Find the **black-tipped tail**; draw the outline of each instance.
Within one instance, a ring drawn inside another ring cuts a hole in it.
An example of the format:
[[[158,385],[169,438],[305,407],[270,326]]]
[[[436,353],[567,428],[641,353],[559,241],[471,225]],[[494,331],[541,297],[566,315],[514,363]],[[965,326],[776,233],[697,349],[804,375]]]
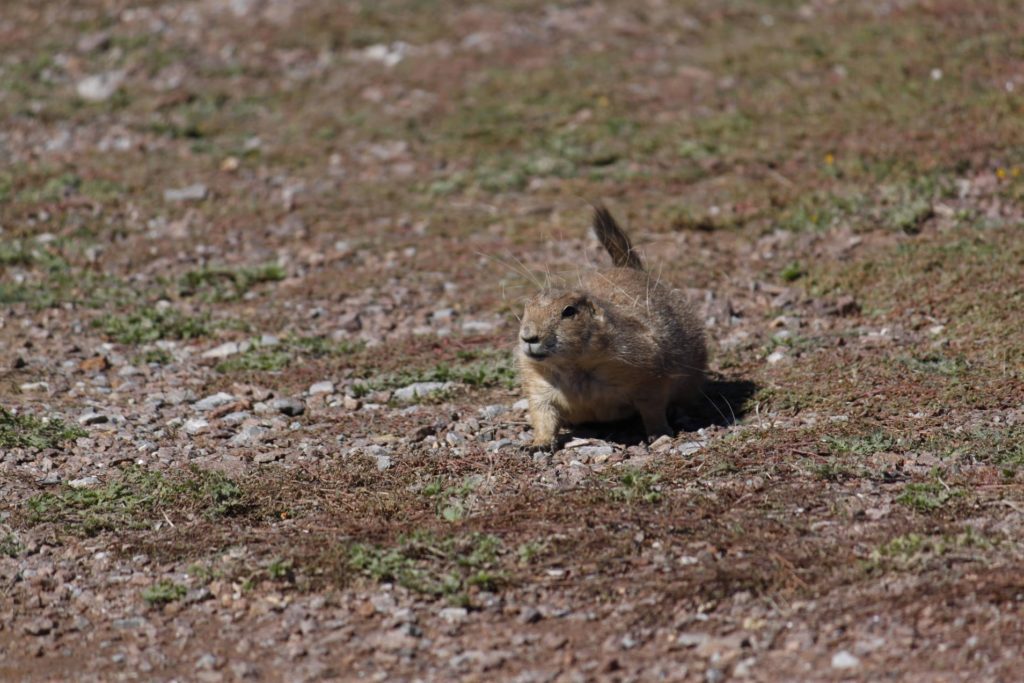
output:
[[[615,266],[643,270],[642,260],[634,250],[629,238],[605,207],[599,205],[595,207],[593,221],[593,230],[598,239],[611,256]]]

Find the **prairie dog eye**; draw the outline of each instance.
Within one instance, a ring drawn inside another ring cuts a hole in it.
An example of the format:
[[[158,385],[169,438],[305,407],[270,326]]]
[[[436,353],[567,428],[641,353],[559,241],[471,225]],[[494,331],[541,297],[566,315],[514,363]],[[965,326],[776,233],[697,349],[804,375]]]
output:
[[[563,310],[561,315],[563,319],[568,318],[574,317],[577,313],[577,308],[571,305],[570,306],[566,306]]]

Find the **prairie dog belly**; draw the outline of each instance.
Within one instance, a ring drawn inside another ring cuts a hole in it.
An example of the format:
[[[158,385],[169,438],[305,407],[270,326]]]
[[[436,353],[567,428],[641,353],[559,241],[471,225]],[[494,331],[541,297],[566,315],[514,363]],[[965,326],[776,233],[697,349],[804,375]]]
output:
[[[563,408],[566,422],[572,424],[613,421],[623,419],[636,413],[629,390],[633,387],[620,386],[613,382],[608,381],[596,374],[583,371],[579,371],[548,379],[552,391],[557,397],[555,402]]]

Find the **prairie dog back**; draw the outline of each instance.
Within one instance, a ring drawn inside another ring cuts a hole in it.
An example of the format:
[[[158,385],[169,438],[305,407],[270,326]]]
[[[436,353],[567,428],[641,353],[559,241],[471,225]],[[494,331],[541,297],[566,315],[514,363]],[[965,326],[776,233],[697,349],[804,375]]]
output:
[[[561,427],[582,423],[613,421],[639,412],[649,437],[672,433],[667,418],[668,405],[695,399],[703,383],[707,356],[702,323],[685,297],[648,273],[626,234],[606,209],[597,207],[593,219],[593,231],[616,265],[582,273],[577,287],[571,289],[549,288],[538,293],[525,305],[517,353],[522,385],[528,398],[535,445],[554,446]]]

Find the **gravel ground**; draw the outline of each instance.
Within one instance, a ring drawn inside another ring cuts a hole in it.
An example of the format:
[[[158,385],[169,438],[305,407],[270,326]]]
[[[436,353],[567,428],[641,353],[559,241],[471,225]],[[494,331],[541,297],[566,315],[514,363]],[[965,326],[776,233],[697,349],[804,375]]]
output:
[[[966,9],[959,3],[499,3],[298,0],[8,2],[0,24],[0,462],[0,680],[464,680],[563,681],[1014,680],[1023,666],[1024,374],[1021,208],[1021,16],[1002,2]],[[657,277],[684,290],[705,318],[713,359],[704,404],[675,416],[676,437],[647,442],[637,421],[575,429],[554,452],[535,450],[511,355],[523,299],[544,279],[567,278],[606,259],[587,232],[589,201],[603,199],[621,216]]]

